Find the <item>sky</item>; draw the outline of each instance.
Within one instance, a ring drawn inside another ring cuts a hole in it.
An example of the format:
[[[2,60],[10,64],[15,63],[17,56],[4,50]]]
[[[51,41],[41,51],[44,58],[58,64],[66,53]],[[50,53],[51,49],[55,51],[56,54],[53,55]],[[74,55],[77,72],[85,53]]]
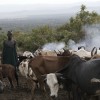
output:
[[[0,4],[6,5],[13,4],[67,4],[81,2],[90,2],[95,1],[96,2],[100,0],[0,0]]]
[[[0,18],[9,18],[20,17],[24,16],[25,17],[30,16],[34,14],[34,15],[49,14],[56,14],[60,13],[58,14],[67,13],[74,13],[78,11],[79,10],[76,10],[80,8],[77,8],[83,4],[86,5],[90,10],[92,5],[93,6],[95,7],[95,9],[93,8],[93,10],[95,10],[99,11],[99,8],[98,7],[100,3],[100,0],[0,0]],[[74,7],[79,6],[76,8]]]

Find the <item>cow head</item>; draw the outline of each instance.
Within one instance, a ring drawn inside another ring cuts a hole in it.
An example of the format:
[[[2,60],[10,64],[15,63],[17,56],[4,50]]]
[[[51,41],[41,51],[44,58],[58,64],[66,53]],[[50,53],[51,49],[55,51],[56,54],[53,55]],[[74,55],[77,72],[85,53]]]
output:
[[[49,73],[51,74],[47,74],[46,79],[47,79],[46,82],[50,89],[50,93],[51,91],[50,96],[53,97],[57,97],[58,95],[59,86],[57,78],[55,74],[53,73]]]
[[[47,82],[46,83],[48,86],[50,90],[50,96],[53,97],[53,98],[58,96],[59,85],[58,78],[59,77],[62,75],[58,73],[50,73],[42,76],[46,78],[43,79]]]
[[[24,60],[20,63],[19,68],[20,73],[27,78],[28,72],[28,66],[29,60],[27,59],[28,60]],[[32,74],[32,70],[30,68],[29,70],[29,74]]]

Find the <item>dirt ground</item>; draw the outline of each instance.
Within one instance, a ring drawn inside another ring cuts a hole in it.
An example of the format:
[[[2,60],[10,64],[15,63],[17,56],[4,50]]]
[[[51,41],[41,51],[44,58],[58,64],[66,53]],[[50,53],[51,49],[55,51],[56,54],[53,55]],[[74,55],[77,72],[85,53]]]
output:
[[[12,90],[10,87],[9,82],[7,78],[5,79],[4,80],[5,84],[6,82],[6,88],[5,86],[4,91],[1,95],[0,93],[0,100],[31,100],[31,89],[27,83],[29,83],[29,81],[27,82],[26,78],[21,76],[19,73],[19,87],[14,87],[16,88]],[[68,96],[66,91],[64,90],[60,90],[58,94],[58,97],[54,100],[68,100]],[[33,100],[50,100],[50,98],[44,98],[42,95],[42,94],[39,88],[35,90],[35,99]],[[48,97],[49,97],[49,90],[47,86],[47,91]],[[91,98],[93,99],[87,99],[90,100],[96,100],[98,99]],[[98,100],[100,100],[100,96],[99,99]],[[15,84],[16,86],[16,83]]]
[[[14,87],[16,88],[12,90],[9,85],[9,83],[8,79],[4,79],[4,81],[6,84],[6,86],[3,93],[1,94],[0,95],[0,100],[31,100],[31,90],[27,84],[26,78],[25,78],[20,75],[19,76],[19,87]],[[41,91],[39,90],[41,89],[36,89],[35,92],[35,100],[45,100],[42,95]],[[63,100],[61,99],[66,100],[67,100],[67,98],[66,91],[59,91],[59,98],[58,96],[57,100]],[[49,93],[49,88],[48,90],[48,95]],[[48,98],[46,100],[50,100]]]

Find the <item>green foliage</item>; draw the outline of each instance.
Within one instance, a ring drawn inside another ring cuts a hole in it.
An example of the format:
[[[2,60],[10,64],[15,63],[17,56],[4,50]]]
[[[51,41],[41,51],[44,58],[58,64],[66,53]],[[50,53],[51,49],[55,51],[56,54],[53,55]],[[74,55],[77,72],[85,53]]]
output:
[[[62,26],[57,28],[57,31],[64,32],[62,31],[66,30],[70,33],[69,37],[70,35],[72,40],[73,36],[75,41],[76,39],[76,41],[82,39],[84,36],[84,32],[82,31],[82,27],[87,24],[90,25],[95,23],[99,23],[100,21],[100,17],[95,11],[89,12],[90,11],[86,10],[86,6],[85,5],[81,5],[81,9],[80,10],[76,15],[75,17],[71,17],[69,20],[69,22],[64,25],[62,25]]]

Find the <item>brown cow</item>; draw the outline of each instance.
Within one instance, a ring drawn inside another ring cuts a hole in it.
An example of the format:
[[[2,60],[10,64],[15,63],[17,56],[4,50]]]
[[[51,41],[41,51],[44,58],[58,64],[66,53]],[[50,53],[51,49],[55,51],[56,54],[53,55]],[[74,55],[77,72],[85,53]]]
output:
[[[45,92],[45,87],[42,77],[41,79],[41,75],[51,73],[53,73],[63,68],[62,67],[63,65],[64,67],[69,60],[69,56],[70,58],[71,54],[68,54],[68,57],[67,55],[65,56],[36,56],[36,57],[31,59],[29,63],[29,69],[31,67],[37,78],[40,85],[40,89],[41,88],[43,92],[42,92],[44,96],[45,94],[44,95]]]
[[[10,83],[12,89],[14,87],[12,82],[13,82],[15,78],[17,82],[17,87],[18,85],[18,77],[15,69],[14,66],[13,66],[9,64],[1,64],[0,67],[0,72],[2,76],[1,75],[1,79],[6,78],[7,77]]]

